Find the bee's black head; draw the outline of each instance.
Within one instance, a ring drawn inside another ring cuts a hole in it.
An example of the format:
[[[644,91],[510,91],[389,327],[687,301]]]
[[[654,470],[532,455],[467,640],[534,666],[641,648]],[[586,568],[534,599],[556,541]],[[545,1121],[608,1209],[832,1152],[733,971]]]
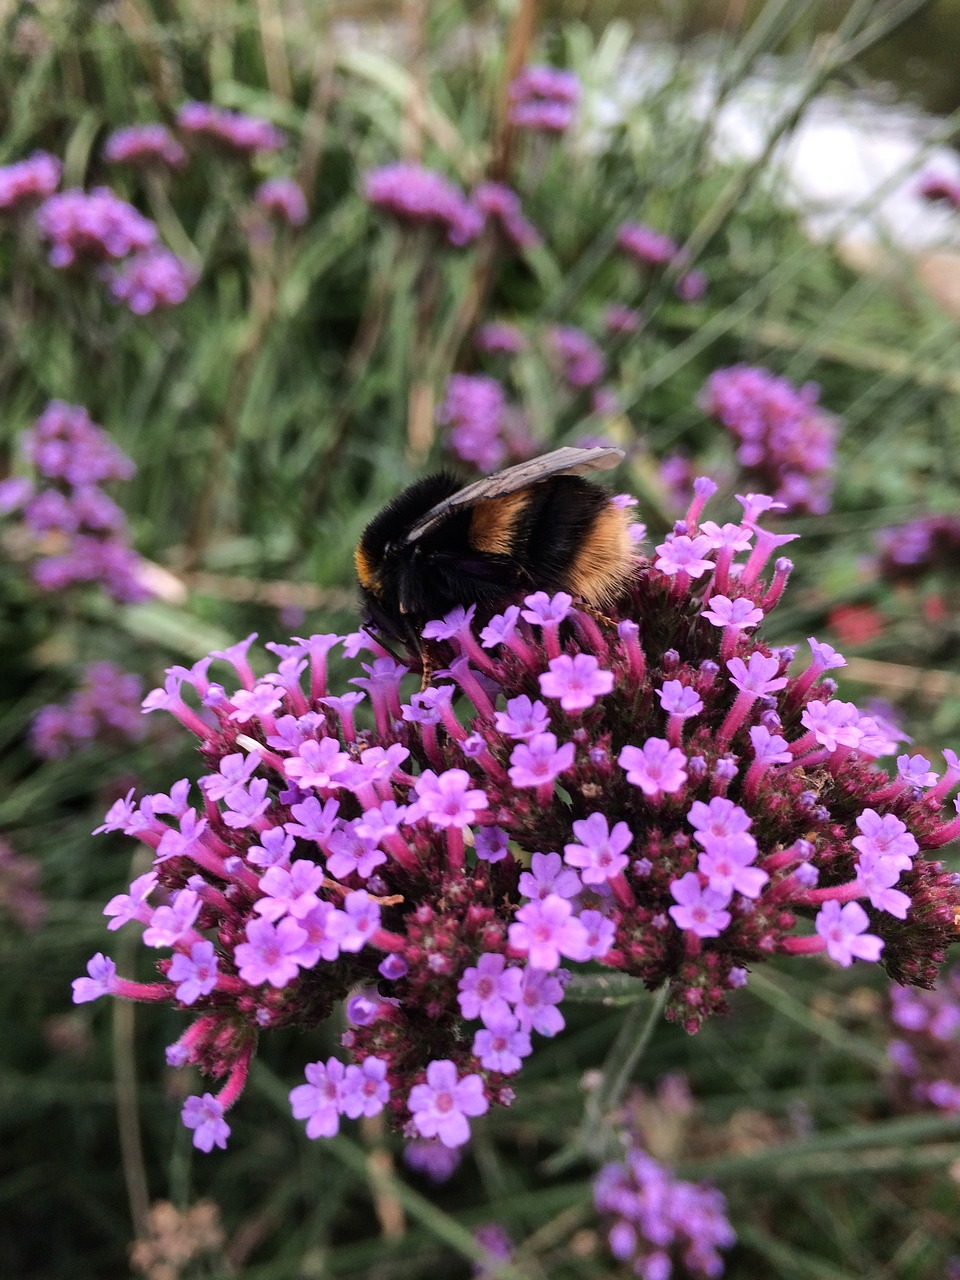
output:
[[[411,639],[413,628],[403,606],[405,582],[409,581],[419,555],[418,541],[406,542],[408,533],[426,513],[459,490],[463,483],[450,473],[441,472],[421,479],[410,486],[389,502],[368,525],[362,534],[355,553],[355,564],[367,621],[385,636],[407,642]]]

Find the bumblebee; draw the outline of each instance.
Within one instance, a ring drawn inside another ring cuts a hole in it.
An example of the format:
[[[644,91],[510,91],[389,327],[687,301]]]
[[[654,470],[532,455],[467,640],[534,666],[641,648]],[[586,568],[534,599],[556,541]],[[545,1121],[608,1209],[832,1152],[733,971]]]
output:
[[[366,621],[381,637],[404,643],[422,656],[422,629],[428,621],[443,617],[455,606],[477,605],[481,616],[489,617],[534,591],[565,591],[598,609],[611,604],[622,592],[634,569],[629,511],[613,505],[606,491],[582,477],[584,473],[615,468],[624,456],[620,449],[564,447],[464,486],[453,474],[443,472],[418,480],[389,502],[364,530],[354,556]]]

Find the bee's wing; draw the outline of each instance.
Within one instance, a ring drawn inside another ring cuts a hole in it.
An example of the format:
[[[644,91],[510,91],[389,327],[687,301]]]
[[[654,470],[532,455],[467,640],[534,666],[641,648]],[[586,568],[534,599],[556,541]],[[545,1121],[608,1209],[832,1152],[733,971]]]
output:
[[[431,509],[411,528],[404,539],[405,544],[413,542],[438,524],[451,510],[480,501],[504,496],[559,475],[581,475],[591,471],[613,469],[624,457],[624,451],[611,447],[580,448],[567,446],[485,477],[460,490]]]

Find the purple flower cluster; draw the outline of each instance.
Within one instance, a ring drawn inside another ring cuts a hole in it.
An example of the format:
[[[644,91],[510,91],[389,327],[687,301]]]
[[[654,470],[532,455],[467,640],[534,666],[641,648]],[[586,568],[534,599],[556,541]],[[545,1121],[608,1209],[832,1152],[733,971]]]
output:
[[[31,576],[44,591],[58,591],[75,582],[97,582],[116,600],[129,602],[147,599],[148,593],[139,582],[140,559],[131,548],[124,514],[99,486],[106,481],[131,479],[135,469],[131,461],[90,418],[85,408],[53,400],[20,440],[24,455],[36,470],[38,480],[49,482],[43,486],[18,476],[0,486],[0,511],[21,513],[24,526],[37,548]]]
[[[293,227],[304,226],[308,218],[308,208],[306,198],[302,188],[294,179],[287,177],[276,177],[264,181],[257,189],[254,195],[254,204],[279,221]]]
[[[508,406],[502,384],[491,376],[454,374],[447,381],[444,399],[437,411],[437,421],[449,428],[445,440],[446,447],[457,457],[484,472],[493,472],[510,457],[528,456],[529,450],[522,423],[515,410]]]
[[[956,576],[960,565],[960,517],[945,514],[925,517],[879,531],[876,538],[879,550],[878,571],[884,577],[893,581],[912,581],[932,572],[941,572]]]
[[[49,196],[57,190],[61,177],[63,167],[57,158],[43,151],[37,151],[27,159],[0,167],[0,211],[8,211]]]
[[[940,778],[918,757],[902,757],[894,779],[874,763],[894,746],[878,723],[837,697],[827,673],[844,662],[829,646],[811,640],[812,663],[791,677],[792,649],[772,649],[751,635],[780,598],[792,565],[773,552],[786,541],[757,524],[772,499],[747,494],[739,523],[700,521],[713,482],[699,480],[686,519],[646,557],[609,620],[577,608],[569,595],[536,593],[475,628],[473,607],[426,626],[423,638],[448,667],[428,688],[365,633],[310,636],[271,646],[277,667],[258,678],[247,655],[253,636],[188,668],[174,667],[143,708],[168,711],[198,738],[205,769],[198,788],[181,778],[165,793],[117,801],[100,830],[124,832],[154,850],[154,867],[105,907],[113,928],[137,922],[147,947],[168,950],[152,983],[128,981],[99,953],[74,988],[78,1003],[108,994],[174,1005],[197,1014],[167,1056],[225,1081],[219,1093],[188,1099],[183,1116],[202,1150],[226,1142],[228,1109],[241,1092],[258,1037],[271,1027],[314,1027],[347,999],[346,1057],[312,1063],[291,1104],[313,1134],[334,1133],[342,1118],[383,1113],[409,1136],[462,1146],[474,1118],[513,1099],[513,1079],[538,1037],[559,1033],[567,965],[596,961],[654,986],[669,983],[668,1015],[693,1031],[748,979],[749,967],[777,954],[824,954],[840,965],[879,960],[900,981],[930,985],[955,933],[960,884],[927,854],[960,835],[960,816],[944,819],[941,808],[960,779],[960,760],[950,751]],[[340,644],[349,659],[370,651],[346,689],[328,686],[327,655]],[[233,668],[229,684],[208,674],[213,660]]]
[[[491,322],[480,326],[475,334],[474,344],[477,350],[486,354],[518,354],[526,349],[527,343],[523,331],[516,325],[504,322]]]
[[[888,1045],[888,1055],[896,1073],[897,1090],[903,1102],[913,1106],[932,1106],[950,1112],[960,1112],[960,967],[943,974],[934,990],[921,991],[891,985],[889,1016],[895,1032]]]
[[[182,169],[187,162],[187,153],[168,128],[159,122],[121,127],[111,133],[104,144],[104,157],[109,163],[142,166],[158,165],[172,169]]]
[[[194,268],[167,249],[157,246],[130,257],[121,265],[111,270],[109,277],[110,292],[115,300],[124,302],[135,315],[144,315],[158,308],[168,308],[184,302],[197,280],[198,274]]]
[[[451,244],[461,247],[476,239],[483,228],[484,216],[456,187],[439,173],[413,163],[398,162],[367,172],[364,181],[364,193],[368,201],[406,223],[433,226],[444,233]]]
[[[617,1261],[631,1263],[633,1273],[645,1280],[669,1280],[676,1265],[682,1264],[685,1273],[697,1277],[718,1277],[724,1273],[723,1261],[718,1250],[731,1247],[737,1238],[726,1216],[726,1200],[716,1188],[682,1181],[631,1141],[623,1160],[605,1165],[594,1182],[594,1200],[597,1210],[608,1219],[608,1244]]]
[[[944,174],[929,172],[922,176],[918,185],[918,193],[921,197],[931,201],[942,201],[951,205],[955,208],[960,209],[960,179],[952,178]]]
[[[514,126],[540,132],[557,133],[565,131],[572,124],[580,94],[579,81],[574,73],[544,65],[526,66],[511,83],[508,92],[510,101],[509,120]]]
[[[5,839],[0,838],[0,913],[8,917],[24,932],[34,932],[40,928],[46,916],[47,905],[40,890],[40,864],[34,859],[18,854]]]
[[[218,144],[229,151],[249,156],[262,152],[272,152],[281,149],[286,144],[286,135],[264,119],[218,107],[211,104],[192,101],[184,104],[177,113],[177,125],[183,132],[198,138],[204,138]]]
[[[617,236],[618,247],[641,266],[648,268],[684,263],[683,252],[673,239],[644,224],[629,222],[622,225]],[[677,281],[674,292],[684,301],[697,301],[704,296],[707,288],[707,278],[701,270],[695,268],[683,273]]]
[[[819,387],[809,382],[800,388],[760,367],[738,365],[714,371],[698,397],[699,408],[719,420],[740,440],[736,458],[752,479],[771,489],[776,500],[788,510],[822,513],[829,509],[837,421],[817,405]]]
[[[108,661],[101,661],[90,665],[84,673],[80,687],[63,704],[47,704],[36,715],[30,728],[30,745],[36,755],[45,759],[59,759],[67,757],[92,741],[107,738],[123,741],[138,740],[143,734],[143,721],[141,716],[142,682],[138,676],[124,671]]]
[[[570,326],[552,326],[547,333],[547,339],[552,350],[559,361],[559,372],[564,381],[575,390],[593,386],[602,379],[606,370],[606,361],[602,352],[593,340],[580,329]]]
[[[489,1280],[496,1275],[500,1264],[511,1261],[515,1251],[515,1246],[504,1226],[496,1221],[475,1229],[474,1236],[476,1240],[485,1250],[487,1257],[485,1263],[474,1263],[473,1274],[476,1280]]]
[[[63,268],[80,261],[101,262],[105,260],[122,258],[135,251],[150,248],[156,243],[158,237],[156,225],[108,188],[98,187],[89,192],[74,188],[48,198],[37,210],[36,219],[41,236],[50,242],[49,260],[54,267]]]
[[[519,197],[512,189],[504,184],[495,182],[486,182],[479,185],[472,193],[472,201],[481,212],[498,227],[508,244],[520,251],[538,247],[542,242],[542,238],[537,230],[522,213]]]

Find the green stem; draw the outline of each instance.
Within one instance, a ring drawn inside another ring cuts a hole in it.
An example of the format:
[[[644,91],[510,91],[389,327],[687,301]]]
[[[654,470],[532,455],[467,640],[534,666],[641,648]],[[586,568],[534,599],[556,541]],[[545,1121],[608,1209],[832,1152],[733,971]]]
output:
[[[586,1102],[583,1122],[576,1139],[544,1163],[544,1170],[552,1175],[561,1172],[587,1154],[596,1155],[602,1143],[606,1119],[619,1105],[637,1065],[646,1051],[666,1003],[669,987],[665,984],[658,989],[651,1001],[637,1000],[628,1011],[603,1066],[601,1081]]]

